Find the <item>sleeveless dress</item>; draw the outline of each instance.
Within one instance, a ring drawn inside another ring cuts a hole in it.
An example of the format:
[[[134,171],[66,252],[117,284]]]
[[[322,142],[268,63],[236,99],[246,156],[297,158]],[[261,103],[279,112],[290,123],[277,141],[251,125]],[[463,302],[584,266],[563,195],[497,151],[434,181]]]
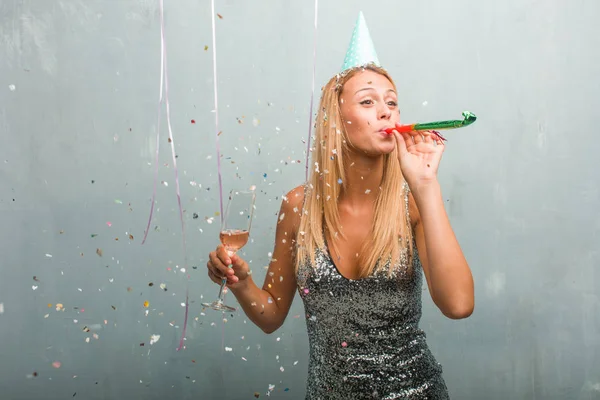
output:
[[[388,277],[387,267],[377,274],[357,280],[348,279],[341,275],[327,249],[315,251],[315,267],[308,262],[300,265],[297,276],[298,290],[304,304],[309,342],[309,368],[306,396],[306,400],[353,399],[449,399],[448,392],[442,376],[442,367],[435,359],[427,346],[425,333],[418,327],[421,316],[422,268],[415,244],[411,271],[406,269],[409,260],[405,251],[392,276]],[[405,191],[406,212],[408,213],[408,191]]]

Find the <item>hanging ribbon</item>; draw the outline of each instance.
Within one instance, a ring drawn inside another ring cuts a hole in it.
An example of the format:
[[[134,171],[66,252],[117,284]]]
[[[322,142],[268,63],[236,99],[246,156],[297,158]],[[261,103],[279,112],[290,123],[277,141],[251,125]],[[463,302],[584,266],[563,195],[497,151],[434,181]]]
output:
[[[317,36],[318,7],[318,0],[315,0],[314,32],[313,33],[313,66],[312,83],[310,103],[309,118],[309,127],[308,134],[306,155],[305,174],[305,180],[308,181],[309,167],[309,159],[312,130],[313,103],[314,99],[315,85],[316,63]]]
[[[220,147],[219,138],[220,134],[219,127],[219,123],[217,83],[216,47],[216,37],[215,14],[214,0],[211,0],[212,30],[212,36],[213,68],[213,77],[214,99],[215,128],[216,140],[217,163],[219,190],[220,218],[222,226],[224,216],[223,209],[223,201],[222,178],[220,155]]]
[[[148,235],[154,209],[157,188],[159,151],[160,138],[161,113],[163,101],[163,85],[164,87],[164,101],[166,105],[167,119],[167,123],[171,148],[175,178],[176,193],[178,204],[181,224],[184,256],[184,263],[186,274],[188,269],[185,227],[181,202],[180,187],[174,141],[170,114],[168,68],[165,33],[164,16],[164,7],[163,0],[159,0],[160,15],[161,47],[161,70],[158,109],[158,116],[156,142],[154,181],[151,208],[146,230],[141,245],[145,243]],[[186,295],[184,323],[182,333],[177,351],[183,349],[187,326],[189,307],[189,288],[186,287]]]

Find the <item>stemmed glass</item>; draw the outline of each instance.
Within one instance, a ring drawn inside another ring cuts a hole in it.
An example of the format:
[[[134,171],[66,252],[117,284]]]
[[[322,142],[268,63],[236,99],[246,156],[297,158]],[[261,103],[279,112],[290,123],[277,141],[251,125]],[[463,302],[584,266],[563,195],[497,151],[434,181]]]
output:
[[[255,200],[255,191],[245,191],[231,190],[229,196],[227,205],[222,224],[219,237],[229,256],[233,256],[236,252],[247,244],[250,232]],[[202,303],[202,306],[210,308],[219,311],[236,311],[236,308],[224,304],[225,286],[228,279],[224,278],[221,283],[219,294],[217,300],[211,303]],[[231,268],[232,264],[227,267]]]

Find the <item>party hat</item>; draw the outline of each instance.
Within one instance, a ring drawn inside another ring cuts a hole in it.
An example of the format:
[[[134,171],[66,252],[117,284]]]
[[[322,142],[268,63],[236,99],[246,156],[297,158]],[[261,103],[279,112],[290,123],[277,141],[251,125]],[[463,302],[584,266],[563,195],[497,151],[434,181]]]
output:
[[[342,72],[352,68],[369,64],[375,64],[376,66],[380,66],[380,64],[362,11],[360,11],[345,58],[341,71]]]

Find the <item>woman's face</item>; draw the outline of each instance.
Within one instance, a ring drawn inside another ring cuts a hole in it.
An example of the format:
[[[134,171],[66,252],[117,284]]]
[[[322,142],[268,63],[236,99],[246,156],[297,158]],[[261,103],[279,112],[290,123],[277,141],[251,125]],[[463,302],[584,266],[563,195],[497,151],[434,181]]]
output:
[[[383,130],[394,126],[399,122],[400,116],[397,103],[397,95],[392,84],[385,76],[370,70],[365,70],[356,74],[344,84],[340,100],[341,117],[345,127],[351,149],[356,152],[373,156],[391,153],[395,147],[395,140],[393,135],[386,134]]]

